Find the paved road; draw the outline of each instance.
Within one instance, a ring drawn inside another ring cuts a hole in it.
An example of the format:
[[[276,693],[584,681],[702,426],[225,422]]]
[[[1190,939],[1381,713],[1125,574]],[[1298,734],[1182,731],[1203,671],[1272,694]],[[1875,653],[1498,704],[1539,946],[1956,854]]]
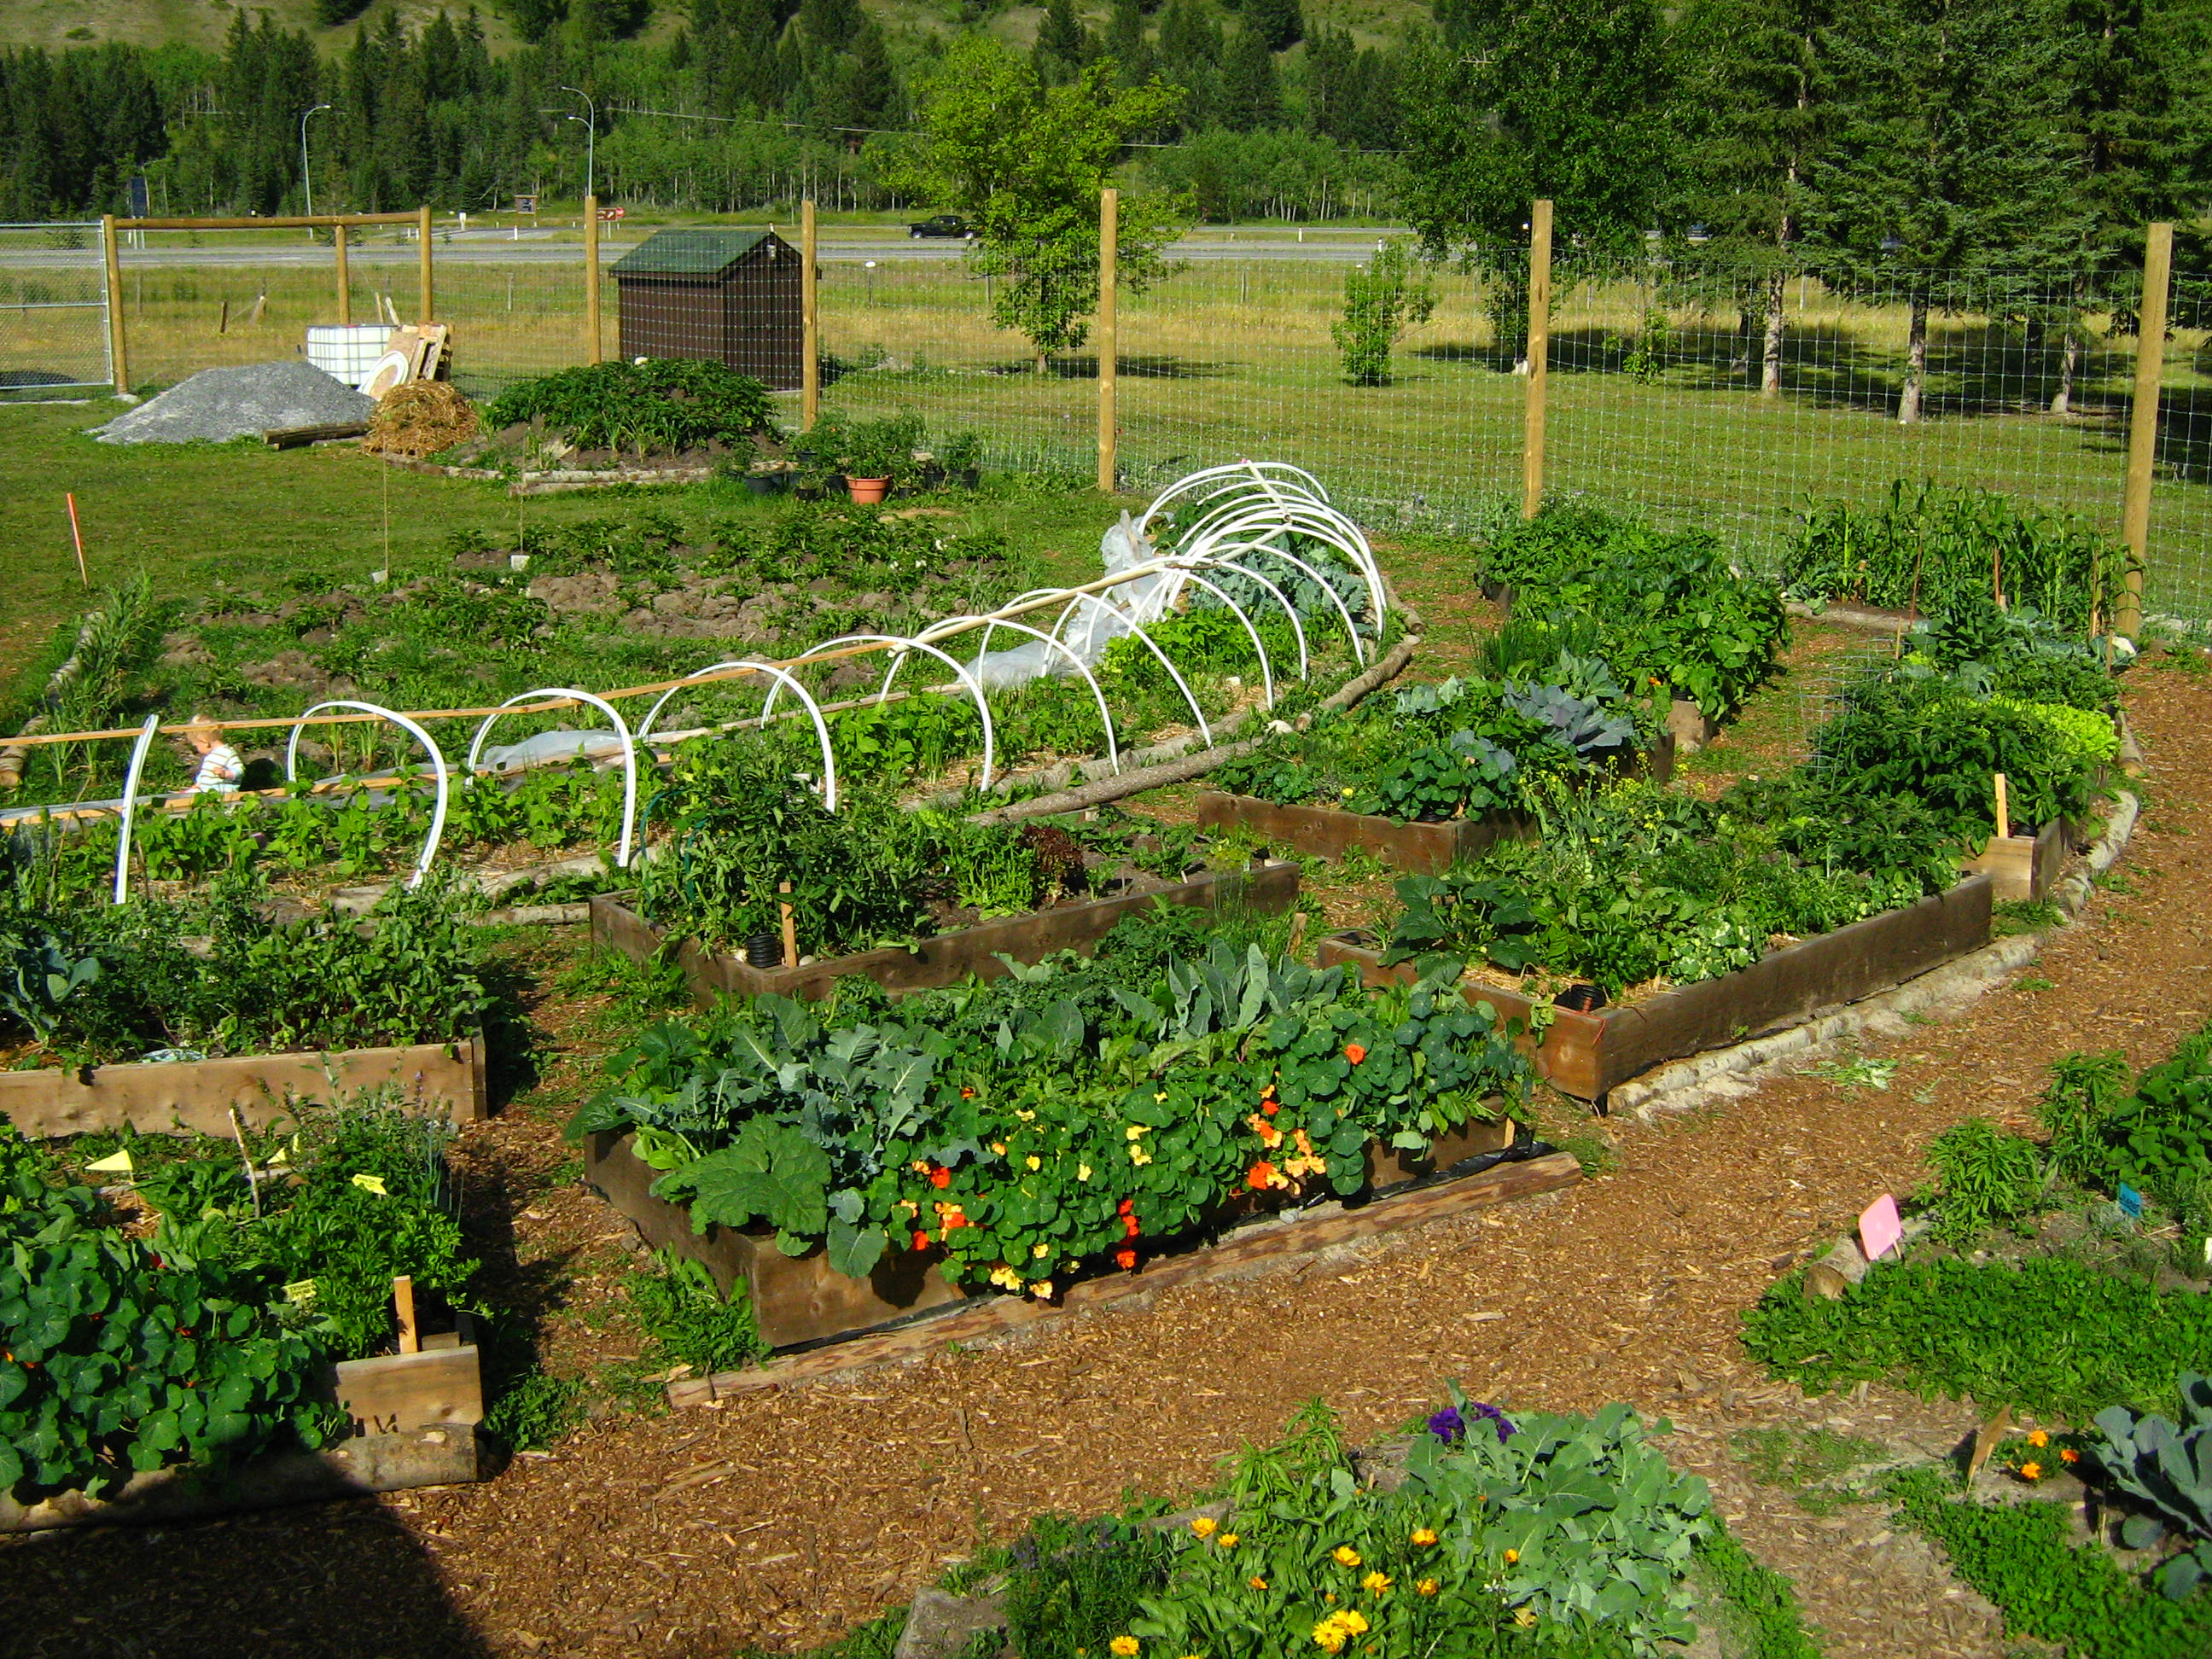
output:
[[[1333,228],[1302,241],[1292,230],[1204,234],[1183,239],[1172,248],[1172,257],[1197,262],[1254,260],[1350,263],[1369,257],[1380,234]],[[262,243],[223,246],[223,233],[209,233],[208,246],[122,249],[119,258],[126,270],[179,267],[302,268],[329,270],[333,254],[326,245]],[[439,240],[434,249],[437,264],[576,264],[584,256],[580,241],[556,240],[550,231],[526,232],[517,240],[503,232],[472,231]],[[963,244],[950,240],[917,240],[892,233],[824,235],[819,254],[824,264],[902,261],[953,261],[963,257]],[[64,250],[0,243],[0,269],[98,269],[98,249]],[[352,264],[370,266],[414,265],[417,256],[414,244],[382,240],[354,244],[349,254]],[[602,262],[611,263],[636,244],[635,239],[602,244]],[[779,232],[795,235],[795,228],[778,223]]]

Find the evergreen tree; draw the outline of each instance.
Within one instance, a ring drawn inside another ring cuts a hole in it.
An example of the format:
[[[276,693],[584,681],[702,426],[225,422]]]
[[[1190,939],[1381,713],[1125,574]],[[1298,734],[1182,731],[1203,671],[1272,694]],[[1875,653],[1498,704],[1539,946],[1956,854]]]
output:
[[[1206,0],[1168,0],[1162,13],[1157,57],[1158,72],[1168,83],[1182,88],[1186,95],[1182,109],[1182,126],[1186,132],[1203,130],[1216,115],[1219,94],[1218,81],[1224,53],[1222,30]]]
[[[852,44],[864,19],[858,0],[803,0],[798,12],[799,26],[810,46],[841,52]]]
[[[1103,46],[1105,55],[1115,60],[1122,86],[1138,86],[1150,79],[1153,70],[1153,56],[1146,37],[1145,15],[1140,0],[1115,0]]]
[[[1087,34],[1074,9],[1073,0],[1048,0],[1033,52],[1033,62],[1039,77],[1047,85],[1063,84],[1074,79],[1090,57]]]
[[[1344,140],[1358,116],[1358,55],[1350,33],[1323,25],[1307,38],[1304,65],[1304,87],[1306,126],[1313,133]]]
[[[1237,131],[1252,131],[1279,125],[1282,115],[1280,92],[1272,55],[1263,37],[1248,22],[1237,27],[1228,40],[1222,65],[1218,115],[1222,124]]]
[[[849,128],[874,131],[890,128],[899,105],[899,88],[883,32],[872,20],[866,20],[859,31],[847,72],[843,125]]]
[[[1299,0],[1243,0],[1243,15],[1246,27],[1257,32],[1272,51],[1285,51],[1304,37],[1304,25]]]
[[[2025,297],[2020,273],[2065,269],[2080,234],[2069,212],[2085,168],[2068,127],[2068,106],[2078,72],[2079,43],[2063,29],[2058,0],[1846,0],[1834,27],[1823,33],[1820,91],[1833,106],[1835,133],[1814,175],[1809,228],[1816,266],[1832,283],[1863,287],[1909,307],[1907,361],[1897,419],[1914,423],[1923,412],[1930,309],[2005,310]]]
[[[1780,395],[1788,278],[1802,269],[1802,241],[1809,178],[1821,141],[1825,107],[1814,96],[1819,34],[1832,22],[1832,0],[1701,0],[1685,15],[1674,38],[1680,67],[1675,185],[1662,220],[1674,237],[1668,251],[1674,269],[1732,295],[1744,311],[1745,362],[1753,328],[1759,331],[1759,383],[1762,397]],[[1694,245],[1683,234],[1694,228],[1701,233]]]
[[[1414,56],[1401,108],[1407,215],[1431,258],[1453,258],[1492,278],[1485,300],[1498,343],[1518,360],[1526,337],[1528,214],[1533,199],[1547,197],[1554,202],[1557,248],[1620,257],[1639,252],[1661,182],[1664,144],[1665,72],[1658,19],[1650,0],[1513,0],[1492,18],[1492,39],[1480,54],[1457,52],[1425,41]]]

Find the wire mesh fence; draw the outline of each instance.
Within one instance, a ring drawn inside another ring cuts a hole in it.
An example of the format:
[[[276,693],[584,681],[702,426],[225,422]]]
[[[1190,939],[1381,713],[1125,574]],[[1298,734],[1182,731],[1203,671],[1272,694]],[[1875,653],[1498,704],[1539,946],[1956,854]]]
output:
[[[109,364],[105,269],[97,223],[0,224],[0,399],[37,398],[72,389],[112,384]]]

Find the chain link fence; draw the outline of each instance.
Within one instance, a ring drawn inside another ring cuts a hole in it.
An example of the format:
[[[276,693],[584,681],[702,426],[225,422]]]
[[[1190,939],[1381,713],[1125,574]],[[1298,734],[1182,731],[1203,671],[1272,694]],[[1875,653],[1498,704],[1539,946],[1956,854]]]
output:
[[[98,223],[0,224],[0,400],[34,399],[112,384],[104,264]]]

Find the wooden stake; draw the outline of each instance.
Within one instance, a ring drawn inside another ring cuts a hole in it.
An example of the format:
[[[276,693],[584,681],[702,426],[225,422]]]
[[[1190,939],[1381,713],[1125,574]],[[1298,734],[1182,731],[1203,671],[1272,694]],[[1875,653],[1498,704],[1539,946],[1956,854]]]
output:
[[[258,1218],[262,1212],[258,1178],[252,1162],[243,1139],[242,1125],[234,1107],[227,1107],[234,1139],[240,1152],[255,1212]]]
[[[793,909],[787,896],[792,892],[792,884],[787,879],[779,884],[779,894],[787,896],[780,906],[782,941],[783,966],[792,968],[798,966],[798,953],[795,940],[795,923]]]
[[[820,392],[818,302],[817,276],[817,255],[816,206],[811,197],[801,202],[801,250],[802,338],[800,429],[811,429],[817,418]]]
[[[392,1291],[397,1318],[398,1352],[411,1355],[420,1351],[411,1276],[398,1276],[392,1280]]]
[[[595,365],[602,360],[601,275],[599,262],[599,223],[597,196],[586,197],[584,228],[586,303],[586,362]]]
[[[1097,487],[1101,493],[1113,494],[1117,485],[1117,410],[1118,328],[1117,308],[1118,237],[1118,191],[1109,187],[1101,191],[1099,273],[1100,293],[1097,319],[1098,360],[1098,409]]]
[[[1994,781],[1996,834],[2000,840],[2009,838],[2011,833],[2008,807],[2008,779],[2002,772],[1993,774]]]
[[[419,210],[418,219],[420,313],[419,320],[426,325],[434,318],[434,267],[431,235],[432,230],[432,209],[425,204]]]
[[[218,331],[219,335],[227,334],[229,308],[227,298],[221,302],[219,316]]]
[[[111,215],[102,216],[103,253],[105,264],[112,378],[115,393],[127,393],[129,385],[125,317],[121,289],[116,218]]]
[[[1540,508],[1545,477],[1546,399],[1547,380],[1553,228],[1553,202],[1538,198],[1532,206],[1528,328],[1528,381],[1524,410],[1523,517],[1534,518]]]
[[[351,313],[349,254],[349,228],[342,223],[334,227],[335,271],[337,302],[337,320],[340,326],[351,326]]]
[[[2169,221],[2148,226],[2136,369],[2130,418],[2122,538],[2134,556],[2124,574],[2124,592],[2114,622],[2114,632],[2133,641],[2141,632],[2143,571],[2147,560],[2153,479],[2158,445],[2160,399],[2168,310],[2173,228]]]
[[[81,583],[88,588],[89,583],[88,568],[73,493],[66,493],[65,496],[71,528],[76,561],[79,566]]]
[[[1966,1474],[1970,1481],[1978,1474],[2003,1437],[2012,1420],[2011,1408],[2008,1406],[2000,1407],[1981,1427],[1976,1435],[1967,1467]]]

